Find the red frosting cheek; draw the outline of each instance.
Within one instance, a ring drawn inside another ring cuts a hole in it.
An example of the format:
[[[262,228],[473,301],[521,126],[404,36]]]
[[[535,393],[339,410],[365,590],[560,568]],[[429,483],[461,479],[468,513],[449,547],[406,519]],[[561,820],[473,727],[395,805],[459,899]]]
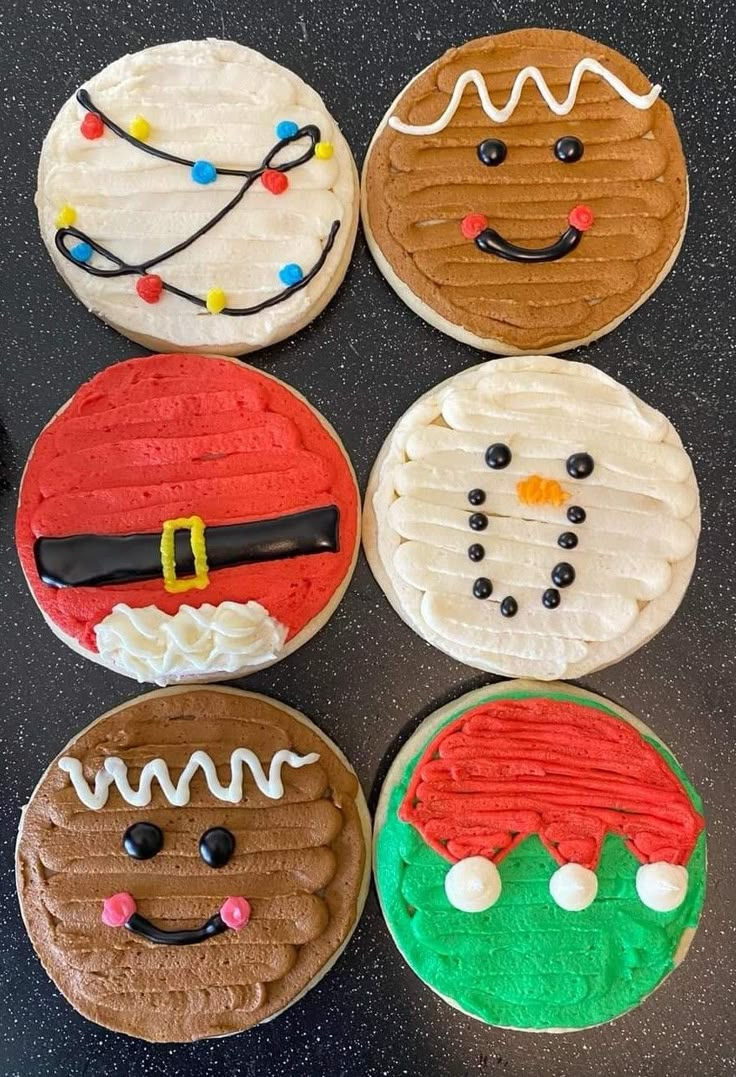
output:
[[[153,604],[172,615],[182,606],[256,601],[288,628],[289,638],[301,631],[327,605],[351,566],[357,535],[357,489],[343,450],[312,411],[286,387],[240,364],[191,356],[156,356],[115,365],[82,388],[39,438],[23,481],[16,536],[22,564],[41,608],[60,629],[90,650],[96,649],[94,627],[120,602],[136,608]],[[159,533],[164,520],[199,515],[208,526],[271,518],[330,505],[339,509],[339,550],[327,553],[211,571],[207,588],[169,595],[160,579],[107,587],[56,589],[42,584],[32,555],[35,538],[85,533],[100,534]]]

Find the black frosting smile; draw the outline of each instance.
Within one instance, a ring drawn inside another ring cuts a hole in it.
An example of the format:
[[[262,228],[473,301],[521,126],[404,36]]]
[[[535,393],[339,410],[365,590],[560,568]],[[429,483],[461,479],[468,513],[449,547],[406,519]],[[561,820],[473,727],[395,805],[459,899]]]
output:
[[[523,263],[540,263],[551,262],[563,258],[578,246],[584,232],[571,224],[552,245],[542,248],[527,248],[516,245],[506,240],[495,229],[485,228],[475,238],[475,244],[483,253],[495,255],[508,261]]]
[[[187,945],[201,942],[229,930],[219,912],[214,915],[198,928],[178,930],[166,930],[158,927],[135,911],[124,924],[127,929],[152,943],[170,945]]]

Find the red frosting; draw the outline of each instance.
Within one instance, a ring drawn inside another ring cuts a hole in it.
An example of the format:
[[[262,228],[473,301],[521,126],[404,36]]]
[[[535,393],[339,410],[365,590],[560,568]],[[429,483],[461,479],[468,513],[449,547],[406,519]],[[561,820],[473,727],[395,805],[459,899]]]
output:
[[[413,824],[432,848],[452,862],[477,854],[498,862],[528,835],[535,834],[558,863],[576,862],[595,870],[607,833],[619,835],[639,862],[687,863],[704,823],[684,788],[660,754],[629,723],[582,704],[543,697],[494,700],[475,708],[444,728],[427,748],[416,768],[399,811],[400,819]]]
[[[42,432],[31,455],[21,487],[16,536],[21,563],[40,607],[56,626],[90,650],[96,650],[94,627],[120,602],[136,608],[153,604],[172,615],[180,606],[255,601],[288,627],[290,639],[327,605],[349,570],[355,550],[358,516],[356,483],[341,447],[306,404],[287,387],[246,366],[230,361],[193,355],[156,355],[115,364],[86,383]],[[33,554],[34,539],[83,533],[116,534],[160,531],[163,520],[199,515],[207,526],[268,518],[334,504],[340,511],[339,551],[211,571],[209,587],[169,595],[160,580],[114,586],[58,589],[45,585],[39,577]]]

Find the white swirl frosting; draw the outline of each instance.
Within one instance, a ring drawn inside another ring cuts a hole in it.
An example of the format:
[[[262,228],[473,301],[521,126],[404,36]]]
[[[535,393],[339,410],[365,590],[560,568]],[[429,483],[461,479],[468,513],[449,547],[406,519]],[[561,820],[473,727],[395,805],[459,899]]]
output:
[[[590,366],[549,357],[499,358],[457,375],[417,401],[397,424],[379,457],[368,489],[377,542],[366,546],[377,575],[398,611],[422,636],[460,660],[495,673],[551,679],[578,675],[621,658],[649,639],[672,615],[683,595],[693,567],[699,524],[698,490],[691,463],[669,421],[622,386]],[[564,505],[522,503],[516,485],[531,474],[558,481],[569,497]],[[540,600],[545,589],[552,586],[551,571],[559,561],[574,565],[575,583],[561,591],[561,605],[550,611]],[[593,456],[594,473],[584,480],[573,480],[566,471],[566,458],[579,451]],[[485,449],[494,442],[506,443],[513,453],[509,466],[495,471],[485,464]],[[472,585],[478,576],[492,580],[493,592],[488,600],[475,599]],[[516,617],[500,617],[499,602],[509,594],[519,603]],[[572,526],[565,516],[569,505],[581,505],[587,514],[584,524]],[[476,532],[469,528],[469,515],[476,510],[488,518],[487,530]],[[557,543],[562,532],[575,531],[578,547],[566,550]],[[483,489],[487,499],[477,510],[468,503],[469,490]],[[485,550],[481,563],[468,558],[469,545],[478,542]]]
[[[135,609],[120,603],[94,628],[100,660],[140,682],[152,682],[162,686],[184,679],[206,676],[231,675],[275,660],[282,649],[287,635],[287,627],[271,616],[263,606],[253,600],[244,604],[227,600],[218,605],[204,604],[197,609],[183,604],[175,615],[166,614],[153,605]]]

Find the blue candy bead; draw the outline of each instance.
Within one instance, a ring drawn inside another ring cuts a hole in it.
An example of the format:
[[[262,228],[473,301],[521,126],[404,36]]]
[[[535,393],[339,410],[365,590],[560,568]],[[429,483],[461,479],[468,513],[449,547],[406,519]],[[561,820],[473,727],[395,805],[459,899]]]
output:
[[[303,276],[303,272],[300,266],[294,263],[290,263],[283,266],[279,271],[279,278],[282,283],[287,286],[292,286],[302,280]]]
[[[70,249],[69,253],[74,260],[81,263],[85,263],[89,261],[93,254],[93,249],[89,243],[85,242],[80,242]]]
[[[298,126],[295,122],[288,120],[282,120],[277,125],[275,130],[277,138],[280,140],[293,137],[299,130]]]
[[[206,160],[198,160],[192,165],[191,172],[191,177],[195,183],[205,185],[214,182],[217,177],[217,171],[214,165],[210,162]]]

